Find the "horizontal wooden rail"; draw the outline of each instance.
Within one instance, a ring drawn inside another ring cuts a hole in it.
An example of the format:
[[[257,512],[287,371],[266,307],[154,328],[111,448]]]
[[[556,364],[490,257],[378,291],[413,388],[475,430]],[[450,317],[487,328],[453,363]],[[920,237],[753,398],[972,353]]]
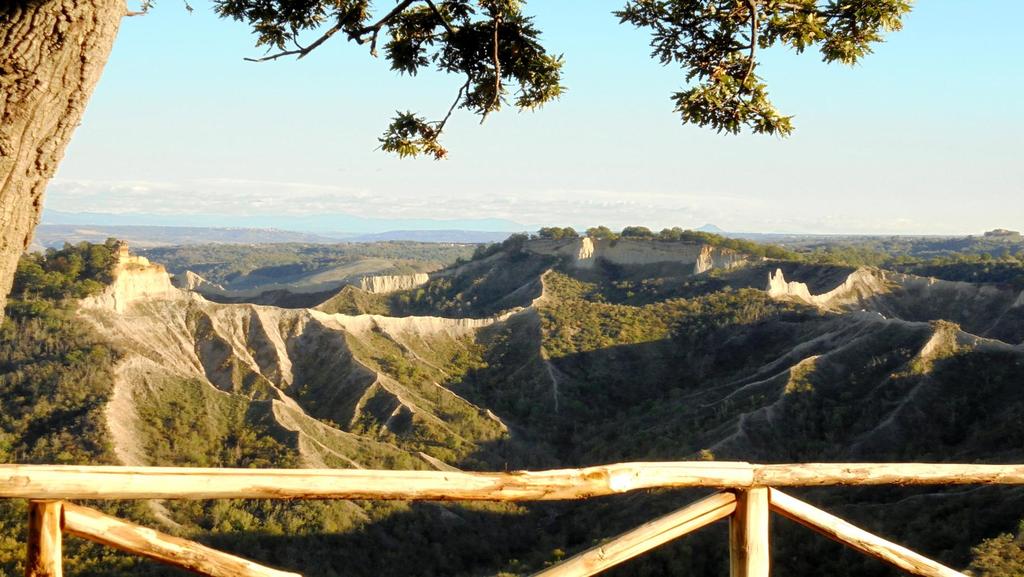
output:
[[[854,485],[953,485],[976,484],[1024,484],[1024,465],[939,464],[935,463],[808,463],[802,464],[754,465],[754,485],[775,487],[798,486]]]
[[[110,516],[96,510],[68,503],[63,503],[63,515],[64,531],[73,535],[210,577],[302,577],[298,574],[272,569],[233,555],[218,551],[191,541],[175,537]]]
[[[850,547],[860,552],[892,564],[910,574],[925,577],[967,577],[961,573],[903,547],[870,533],[826,512],[775,489],[769,489],[769,504],[772,510],[786,517]]]
[[[644,489],[695,487],[739,488],[837,485],[920,484],[1024,484],[1024,465],[879,464],[825,464],[757,465],[739,462],[654,462],[617,464],[585,468],[531,472],[483,473],[436,471],[278,469],[226,469],[20,465],[0,465],[0,498],[51,499],[207,499],[232,498],[301,499],[370,499],[527,501],[581,499]]]
[[[187,468],[0,465],[0,498],[127,499],[217,499],[222,498],[460,500],[527,501],[581,499],[649,488],[746,486],[752,482],[752,468],[746,463],[679,462],[675,463],[632,463],[576,469],[533,472],[481,473],[438,471],[275,469],[193,469]]]

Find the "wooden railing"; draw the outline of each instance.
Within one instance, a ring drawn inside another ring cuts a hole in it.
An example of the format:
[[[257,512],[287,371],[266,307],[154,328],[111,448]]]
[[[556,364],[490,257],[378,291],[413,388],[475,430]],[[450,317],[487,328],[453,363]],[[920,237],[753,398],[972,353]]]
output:
[[[628,463],[586,468],[532,472],[486,473],[435,471],[201,469],[189,468],[0,465],[0,497],[30,500],[26,568],[28,577],[62,577],[61,542],[64,532],[212,577],[300,577],[296,574],[270,568],[110,516],[66,500],[115,499],[345,499],[532,501],[582,499],[648,489],[711,487],[722,491],[618,536],[537,573],[535,577],[581,577],[593,575],[726,517],[730,523],[730,564],[732,577],[766,577],[770,574],[769,513],[776,512],[830,538],[915,575],[926,577],[965,577],[961,573],[868,532],[779,490],[783,487],[857,485],[1024,484],[1024,465],[882,464],[814,464],[760,465],[737,462],[671,462],[667,463]]]

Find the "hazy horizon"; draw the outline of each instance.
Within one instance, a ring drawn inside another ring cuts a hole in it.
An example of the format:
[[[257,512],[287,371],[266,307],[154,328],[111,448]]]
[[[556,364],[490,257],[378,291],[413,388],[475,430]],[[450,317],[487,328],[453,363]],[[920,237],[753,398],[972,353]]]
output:
[[[561,223],[533,225],[495,219],[465,220],[440,220],[418,219],[403,220],[354,218],[344,215],[314,215],[286,218],[274,218],[270,216],[258,216],[226,218],[222,215],[203,215],[87,213],[67,213],[48,209],[44,211],[40,226],[64,227],[129,228],[152,228],[271,230],[317,236],[326,240],[344,240],[349,237],[366,238],[386,233],[435,232],[457,232],[478,233],[486,235],[501,234],[532,233],[545,226],[573,226],[581,235],[590,227],[603,223]],[[788,236],[801,237],[953,237],[982,236],[987,232],[1004,227],[991,227],[985,230],[959,234],[898,233],[784,232],[775,231],[725,230],[713,222],[698,224],[677,224],[672,227],[731,235],[758,237]],[[636,222],[627,226],[648,226],[642,222]],[[330,222],[337,217],[338,225]]]

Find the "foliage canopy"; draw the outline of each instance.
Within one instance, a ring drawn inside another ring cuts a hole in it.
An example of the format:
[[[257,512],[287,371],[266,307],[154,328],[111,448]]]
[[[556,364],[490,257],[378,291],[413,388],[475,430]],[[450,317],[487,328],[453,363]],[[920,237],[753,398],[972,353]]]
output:
[[[509,104],[519,109],[535,109],[560,97],[566,89],[562,82],[563,56],[548,52],[532,17],[524,13],[525,0],[401,0],[392,6],[373,6],[369,0],[214,0],[218,14],[248,23],[256,37],[257,46],[266,46],[272,53],[256,61],[292,56],[302,58],[337,34],[366,47],[374,57],[382,53],[392,70],[412,76],[429,67],[462,78],[451,108],[438,120],[430,120],[411,111],[398,112],[380,140],[382,150],[405,157],[425,154],[441,160],[448,153],[438,140],[455,109],[464,109],[483,118]],[[756,133],[787,135],[792,131],[791,116],[782,115],[769,100],[767,86],[758,73],[758,51],[780,45],[800,53],[815,47],[825,62],[855,63],[872,51],[872,45],[883,40],[883,32],[901,29],[901,19],[910,9],[910,0],[630,0],[615,14],[620,21],[651,32],[652,57],[664,65],[679,65],[685,78],[685,87],[671,96],[682,122],[708,127],[719,132],[737,133],[746,128]],[[320,35],[304,45],[306,35],[312,32]]]

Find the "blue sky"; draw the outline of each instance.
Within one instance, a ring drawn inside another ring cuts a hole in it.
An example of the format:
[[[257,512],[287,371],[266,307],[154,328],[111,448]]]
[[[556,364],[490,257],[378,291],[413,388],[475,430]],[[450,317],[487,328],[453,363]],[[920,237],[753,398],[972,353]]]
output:
[[[48,210],[156,215],[185,225],[191,219],[237,225],[246,217],[272,223],[278,215],[293,219],[341,213],[388,228],[417,220],[419,226],[490,228],[509,221],[525,225],[696,226],[709,222],[732,231],[835,233],[977,233],[994,227],[1024,228],[1024,64],[1019,57],[1019,24],[1024,18],[1024,3],[1017,0],[921,0],[898,32],[855,68],[822,64],[813,53],[768,52],[761,70],[782,113],[795,114],[796,133],[789,138],[722,135],[679,123],[668,96],[684,82],[680,71],[651,62],[645,33],[621,24],[610,14],[623,0],[535,0],[527,6],[545,32],[546,46],[565,55],[567,95],[541,111],[524,113],[506,110],[483,124],[465,113],[452,119],[445,141],[452,154],[448,161],[400,160],[373,150],[393,111],[412,108],[434,118],[444,113],[459,84],[457,78],[429,73],[414,79],[398,76],[359,46],[337,39],[302,60],[253,64],[241,58],[260,54],[244,25],[215,18],[207,2],[196,0],[190,15],[178,0],[160,0],[150,15],[124,19],[112,58],[46,198]]]

